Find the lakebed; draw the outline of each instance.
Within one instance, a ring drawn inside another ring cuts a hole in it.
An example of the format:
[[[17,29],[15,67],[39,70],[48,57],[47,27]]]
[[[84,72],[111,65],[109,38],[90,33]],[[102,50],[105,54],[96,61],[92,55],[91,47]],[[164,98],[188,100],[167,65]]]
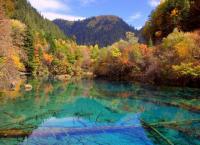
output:
[[[52,144],[87,145],[132,145],[166,145],[164,144],[196,145],[200,144],[199,138],[200,136],[200,89],[190,88],[168,87],[162,87],[133,83],[97,80],[92,80],[84,79],[68,81],[69,82],[54,81],[46,79],[41,81],[37,80],[28,80],[28,83],[32,85],[32,90],[26,91],[24,87],[20,87],[11,93],[1,93],[0,98],[0,144],[7,144],[11,145],[19,144],[25,145]]]

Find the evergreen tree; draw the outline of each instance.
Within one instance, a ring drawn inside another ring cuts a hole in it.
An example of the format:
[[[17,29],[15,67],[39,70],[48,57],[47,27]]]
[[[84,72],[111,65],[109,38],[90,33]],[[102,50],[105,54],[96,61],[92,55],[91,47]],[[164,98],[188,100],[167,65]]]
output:
[[[148,43],[148,47],[152,47],[153,46],[153,42],[151,36]]]
[[[28,57],[28,61],[26,65],[26,67],[27,67],[29,71],[33,71],[34,69],[34,63],[33,65],[34,59],[34,53],[33,40],[33,36],[29,29],[27,29],[26,32],[26,36],[24,40],[24,48],[26,52]]]
[[[46,40],[49,42],[50,48],[49,47],[49,52],[55,55],[56,53],[56,46],[54,40],[55,39],[51,33],[47,33],[45,36]]]

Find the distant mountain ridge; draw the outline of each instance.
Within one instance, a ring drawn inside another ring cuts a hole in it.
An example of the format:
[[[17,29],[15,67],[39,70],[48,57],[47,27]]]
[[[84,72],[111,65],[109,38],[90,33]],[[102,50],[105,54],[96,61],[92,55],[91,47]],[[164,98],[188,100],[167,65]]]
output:
[[[53,21],[65,34],[65,35],[73,37],[75,36],[77,43],[81,45],[93,45],[97,44],[102,47],[107,46],[113,44],[113,43],[125,38],[126,31],[127,32],[132,32],[137,33],[137,30],[133,27],[129,25],[119,17],[110,15],[106,15],[104,16],[99,16],[88,18],[84,20],[80,21],[69,21],[61,19],[57,19]]]

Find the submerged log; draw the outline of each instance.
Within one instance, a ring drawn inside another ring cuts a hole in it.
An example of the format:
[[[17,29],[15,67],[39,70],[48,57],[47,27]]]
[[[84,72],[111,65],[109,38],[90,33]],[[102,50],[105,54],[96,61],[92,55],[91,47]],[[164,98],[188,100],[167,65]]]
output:
[[[134,129],[138,129],[142,127],[142,126],[138,125],[136,126],[132,125],[134,126],[110,126],[90,127],[76,128],[56,127],[46,127],[38,129],[39,130],[31,131],[36,127],[28,127],[24,128],[16,129],[1,129],[0,132],[0,138],[13,138],[26,137],[31,135],[31,137],[44,137],[61,136],[65,136],[67,135],[72,136],[81,135],[96,134],[100,134],[106,132],[108,133],[119,132],[129,131]],[[190,133],[189,131],[185,131],[185,130],[178,127],[176,126],[180,123],[182,125],[186,125],[189,123],[200,122],[200,120],[196,119],[197,120],[192,120],[176,122],[175,121],[169,122],[154,123],[150,124],[142,120],[141,120],[143,127],[152,131],[159,135],[160,138],[164,140],[167,144],[172,145],[174,144],[155,128],[155,127],[159,126],[163,126],[176,129],[178,131],[180,131],[184,133]],[[27,128],[28,128],[31,130],[27,130]]]
[[[32,133],[27,131],[15,129],[10,129],[8,130],[0,130],[0,138],[13,138],[26,137]]]
[[[0,126],[0,128],[4,128],[14,125],[18,124],[23,125],[24,123],[34,119],[36,119],[36,120],[40,118],[40,117],[44,117],[51,114],[55,115],[59,112],[63,110],[51,110],[46,112],[45,112],[37,115],[26,118],[23,119],[19,121],[14,123],[10,123],[3,126]],[[6,112],[4,112],[4,114],[9,114]]]
[[[198,137],[196,138],[200,139],[200,132],[198,133],[194,131],[196,130],[189,128],[190,129],[185,128],[187,129],[176,126],[165,126],[167,127],[178,131],[182,133],[187,135],[188,136]]]
[[[152,123],[149,125],[154,126],[165,126],[168,125],[166,126],[173,125],[177,126],[180,125],[186,125],[194,123],[199,123],[200,121],[200,119],[193,119],[191,120],[177,121],[161,122],[157,123]]]
[[[200,113],[200,107],[196,107],[194,106],[181,103],[180,104],[173,102],[167,102],[156,100],[146,98],[134,97],[132,98],[137,99],[147,102],[150,102],[156,104],[169,106],[181,108],[185,109],[192,112],[199,113]]]
[[[164,105],[169,106],[182,108],[192,112],[199,113],[200,113],[200,108],[199,106],[195,106],[183,103],[169,102],[162,101],[160,100],[153,99],[151,98],[155,98],[157,97],[153,97],[147,98],[142,96],[138,97],[134,96],[131,92],[129,94],[128,92],[126,96],[127,98],[129,97],[134,99],[141,100],[143,101],[152,103],[160,105]],[[111,96],[115,96],[117,95],[116,94],[108,92],[104,92],[105,94],[109,94]],[[116,96],[121,97],[124,95],[120,94],[119,94]]]
[[[187,135],[189,135],[194,134],[194,130],[185,129],[177,126],[182,125],[186,125],[194,123],[199,123],[200,121],[200,119],[193,119],[191,120],[177,121],[161,122],[157,123],[153,123],[149,124],[143,120],[141,120],[141,121],[145,128],[149,129],[153,131],[157,134],[170,145],[173,145],[173,143],[158,131],[155,127],[165,127],[174,129]],[[197,134],[196,137],[200,138],[200,134]]]
[[[153,131],[161,137],[166,143],[170,145],[174,145],[174,143],[173,143],[167,138],[162,134],[155,128],[146,122],[142,120],[141,121],[145,128],[149,129]]]
[[[61,136],[65,136],[67,135],[72,136],[81,135],[96,134],[105,133],[103,132],[111,133],[124,131],[141,128],[141,126],[104,126],[100,127],[93,127],[75,128],[54,128],[56,127],[49,128],[39,129],[35,131],[34,132],[15,129],[4,130],[0,130],[0,138],[9,138],[26,137],[31,135],[31,137],[44,137]]]

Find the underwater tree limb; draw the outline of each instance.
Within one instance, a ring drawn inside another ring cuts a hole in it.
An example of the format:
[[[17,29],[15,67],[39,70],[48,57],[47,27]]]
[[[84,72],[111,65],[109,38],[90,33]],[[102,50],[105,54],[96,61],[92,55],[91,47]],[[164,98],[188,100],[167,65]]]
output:
[[[25,137],[29,136],[31,133],[32,132],[26,131],[15,129],[11,129],[9,130],[1,130],[0,133],[0,138],[12,138]]]
[[[200,113],[200,107],[198,107],[200,106],[196,107],[192,105],[180,102],[179,103],[175,102],[167,102],[159,100],[154,99],[152,98],[157,98],[152,96],[148,98],[147,98],[143,96],[138,96],[140,97],[135,96],[131,93],[130,93],[128,94],[127,95],[127,99],[128,97],[133,98],[139,100],[145,101],[146,102],[150,102],[156,104],[170,106],[182,108],[192,112],[199,113]],[[117,94],[115,94],[108,92],[103,92],[106,94],[112,96],[116,96],[116,95]],[[118,97],[122,97],[121,94],[119,94],[117,95]]]
[[[177,121],[162,122],[155,123],[152,123],[149,125],[154,126],[159,126],[172,125],[182,125],[191,124],[195,122],[197,123],[200,122],[200,119],[193,119],[191,120]]]
[[[93,127],[75,128],[65,128],[67,127],[58,128],[54,127],[50,128],[45,128],[38,130],[34,132],[30,131],[26,131],[21,129],[14,129],[0,130],[0,138],[22,137],[26,137],[30,135],[34,137],[46,137],[60,135],[67,135],[65,134],[72,136],[88,134],[92,134],[94,133],[99,134],[105,132],[109,132],[111,133],[125,130],[130,129],[130,130],[133,129],[141,127],[139,126],[103,126],[101,127]]]
[[[198,107],[196,107],[194,106],[181,103],[180,104],[172,102],[166,102],[155,100],[144,98],[135,97],[133,98],[138,99],[146,102],[150,102],[156,104],[170,106],[182,108],[192,112],[199,113],[200,113],[200,108]]]
[[[167,142],[165,143],[168,143],[170,145],[174,145],[174,143],[173,143],[162,134],[155,128],[146,122],[142,120],[141,121],[144,126],[145,127],[152,130],[153,131],[157,134],[165,141]]]
[[[35,131],[37,132],[32,132],[32,130],[24,130],[28,128],[24,128],[16,129],[15,128],[11,129],[1,129],[0,132],[0,138],[11,138],[26,137],[30,135],[34,137],[46,137],[60,135],[68,135],[73,136],[87,134],[95,133],[112,132],[112,133],[115,132],[126,130],[128,129],[129,130],[141,127],[142,126],[102,126],[100,127],[94,127],[74,128],[69,128],[63,127],[59,128],[53,127],[49,128],[45,128]],[[144,120],[141,120],[142,125],[146,128],[151,130],[157,134],[165,141],[170,145],[173,145],[173,143],[158,131],[155,127],[159,126],[163,126],[176,129],[184,133],[188,133],[189,132],[176,126],[180,123],[181,125],[185,125],[190,124],[196,122],[200,122],[200,119],[194,119],[192,120],[176,122],[175,121],[167,122],[154,123],[150,124],[145,122]],[[36,127],[31,127],[34,128]]]
[[[23,126],[23,122],[24,123],[31,120],[36,119],[36,120],[40,118],[41,117],[43,117],[47,115],[52,114],[56,115],[59,111],[62,111],[60,110],[52,110],[50,111],[49,111],[42,113],[38,115],[33,116],[26,118],[24,118],[24,119],[14,123],[10,123],[3,126],[0,126],[0,128],[3,128],[17,124],[22,124]]]

